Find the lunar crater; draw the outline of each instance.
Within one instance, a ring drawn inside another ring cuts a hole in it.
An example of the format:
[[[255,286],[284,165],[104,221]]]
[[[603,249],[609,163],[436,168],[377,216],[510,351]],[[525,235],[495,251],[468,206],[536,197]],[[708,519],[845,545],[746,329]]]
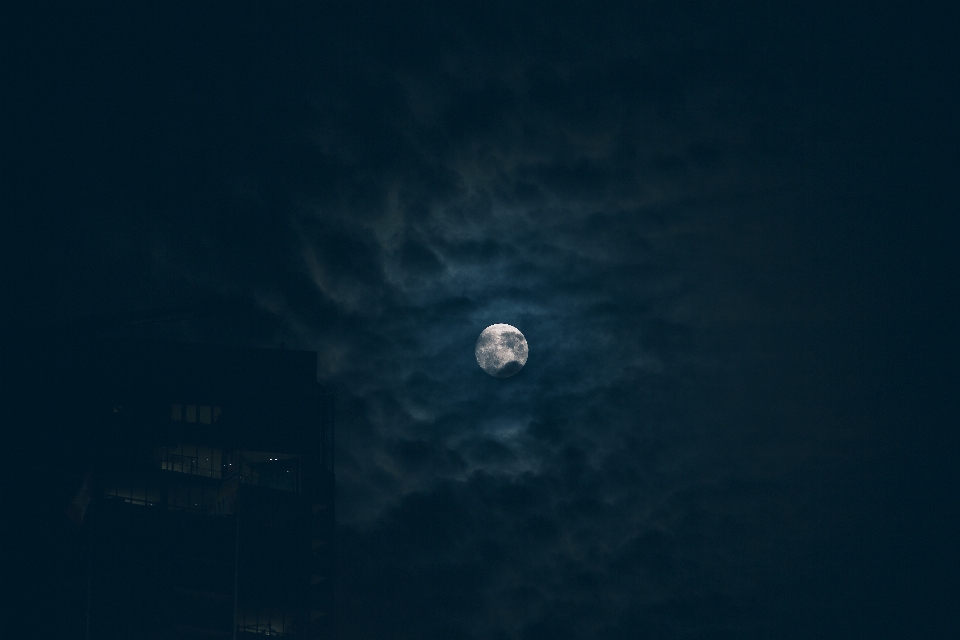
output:
[[[528,347],[526,339],[519,330],[509,324],[495,324],[488,327],[480,334],[475,347],[475,355],[478,363],[485,372],[494,377],[501,378],[511,377],[520,371],[526,363],[528,355]]]

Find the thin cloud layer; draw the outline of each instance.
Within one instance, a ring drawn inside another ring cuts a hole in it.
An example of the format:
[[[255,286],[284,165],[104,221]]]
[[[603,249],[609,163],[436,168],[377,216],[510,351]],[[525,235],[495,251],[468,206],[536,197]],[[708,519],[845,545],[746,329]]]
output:
[[[838,67],[843,41],[821,26],[851,22],[843,11],[688,3],[663,8],[619,4],[583,5],[327,3],[304,14],[253,8],[248,16],[127,15],[115,23],[69,15],[51,31],[91,53],[82,61],[65,60],[67,83],[51,72],[35,81],[38,97],[73,99],[64,121],[32,130],[24,174],[61,176],[54,191],[36,177],[24,182],[23,215],[56,210],[65,235],[38,257],[20,256],[41,283],[18,294],[42,315],[57,305],[74,313],[185,302],[230,310],[229,317],[156,330],[156,337],[316,349],[320,380],[338,389],[339,635],[343,638],[462,638],[811,637],[810,629],[853,629],[830,613],[850,581],[838,559],[853,537],[848,511],[856,480],[881,459],[868,456],[856,473],[845,471],[845,459],[860,436],[852,413],[851,317],[872,313],[866,288],[854,283],[859,252],[851,211],[866,187],[843,182],[874,129],[856,129],[850,81],[880,77],[883,66],[865,54]],[[496,322],[517,326],[529,340],[529,362],[515,377],[495,380],[478,368],[472,350],[481,329]]]

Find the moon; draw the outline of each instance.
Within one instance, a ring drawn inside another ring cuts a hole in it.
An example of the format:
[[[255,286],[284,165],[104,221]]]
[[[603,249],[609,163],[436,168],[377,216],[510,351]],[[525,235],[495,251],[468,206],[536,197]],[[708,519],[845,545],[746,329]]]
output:
[[[478,363],[483,370],[490,375],[499,378],[506,378],[514,375],[520,371],[526,363],[528,355],[528,347],[526,339],[519,330],[508,324],[494,324],[483,330],[478,338],[475,349],[475,355]]]

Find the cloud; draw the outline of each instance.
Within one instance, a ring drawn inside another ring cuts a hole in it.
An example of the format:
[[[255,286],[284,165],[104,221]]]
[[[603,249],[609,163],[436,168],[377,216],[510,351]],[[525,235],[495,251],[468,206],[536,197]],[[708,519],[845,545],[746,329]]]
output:
[[[835,238],[838,210],[830,196],[821,120],[845,121],[824,108],[817,48],[787,27],[802,18],[754,6],[743,12],[693,2],[674,9],[629,5],[524,7],[499,2],[472,9],[457,3],[384,4],[327,3],[306,17],[208,23],[222,47],[201,46],[197,59],[153,65],[158,35],[127,47],[143,81],[118,83],[115,94],[90,93],[77,122],[100,122],[114,94],[122,118],[111,136],[77,133],[71,144],[92,156],[63,189],[83,191],[82,210],[99,210],[107,241],[59,252],[43,273],[66,290],[59,301],[73,309],[107,300],[142,307],[155,298],[186,298],[233,310],[230,331],[215,323],[191,327],[174,337],[317,350],[320,378],[339,389],[338,512],[341,542],[341,628],[343,637],[494,638],[769,636],[785,606],[775,593],[800,601],[792,572],[816,555],[811,533],[797,524],[818,513],[802,494],[821,477],[804,465],[839,458],[826,390],[811,387],[814,376],[849,385],[815,363],[836,358],[820,339],[848,309],[845,285],[832,268],[848,246]],[[478,369],[472,351],[480,330],[499,321],[517,326],[529,340],[529,363],[512,379],[495,380]],[[93,70],[115,58],[106,52],[89,60]],[[38,193],[60,207],[72,199]],[[70,257],[90,270],[69,271]]]

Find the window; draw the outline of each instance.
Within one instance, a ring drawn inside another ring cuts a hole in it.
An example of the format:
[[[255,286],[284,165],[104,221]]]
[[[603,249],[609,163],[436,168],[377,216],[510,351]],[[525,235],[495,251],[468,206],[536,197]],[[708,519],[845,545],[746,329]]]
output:
[[[195,475],[210,478],[220,479],[222,475],[223,460],[222,451],[214,448],[194,445],[182,445],[175,447],[160,447],[157,451],[157,456],[161,469],[174,472]]]
[[[156,462],[164,476],[160,483],[164,488],[164,504],[168,509],[181,510],[205,514],[214,513],[219,499],[218,495],[222,488],[221,480],[222,476],[223,458],[222,450],[198,445],[159,446],[155,451]]]
[[[283,638],[294,638],[294,613],[271,608],[264,604],[257,602],[240,612],[238,630],[245,635],[252,635]]]
[[[224,454],[224,468],[226,474],[234,473],[239,467],[242,483],[297,493],[300,491],[300,457],[296,454],[288,454],[261,452],[242,451],[238,460],[235,453],[228,452]]]
[[[175,403],[171,405],[171,420],[177,422],[184,421],[194,423],[198,422],[201,424],[211,424],[219,422],[222,412],[221,407],[212,405],[200,405]],[[116,407],[114,411],[119,411]]]
[[[157,505],[160,500],[160,493],[159,488],[155,482],[145,478],[126,477],[120,478],[115,477],[106,482],[103,495],[112,498],[121,499],[125,502],[138,505],[151,506]]]

